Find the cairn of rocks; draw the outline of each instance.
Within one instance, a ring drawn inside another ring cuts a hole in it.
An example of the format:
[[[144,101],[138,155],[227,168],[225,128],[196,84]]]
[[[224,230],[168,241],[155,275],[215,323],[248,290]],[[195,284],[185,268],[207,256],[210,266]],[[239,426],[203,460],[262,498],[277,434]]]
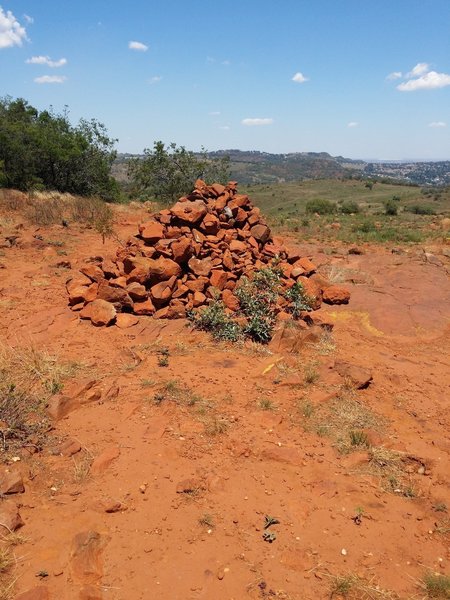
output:
[[[271,232],[258,207],[254,206],[247,195],[238,193],[236,183],[206,185],[202,180],[198,180],[192,193],[180,199],[172,208],[162,210],[140,225],[138,234],[127,241],[126,245],[118,248],[114,259],[105,259],[85,264],[78,274],[66,283],[71,310],[78,311],[82,319],[90,319],[94,325],[110,325],[123,315],[151,315],[156,318],[184,318],[188,310],[198,309],[209,304],[212,299],[220,298],[230,312],[239,311],[239,302],[234,291],[241,277],[251,277],[254,272],[271,264],[277,258],[277,266],[282,270],[282,286],[287,289],[299,281],[309,297],[313,299],[312,309],[317,310],[323,300],[332,303],[347,303],[349,298],[349,292],[339,286],[332,286],[319,275],[315,275],[316,267],[308,257],[302,257],[295,248],[288,248],[274,241]],[[288,301],[280,294],[278,309],[281,314],[289,310]]]

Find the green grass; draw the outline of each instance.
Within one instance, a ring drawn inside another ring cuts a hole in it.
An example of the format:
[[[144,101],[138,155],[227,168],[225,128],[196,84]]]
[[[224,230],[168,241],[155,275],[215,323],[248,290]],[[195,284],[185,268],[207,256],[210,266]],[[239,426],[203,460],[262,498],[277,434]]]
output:
[[[411,186],[376,183],[371,190],[365,186],[365,182],[352,180],[346,181],[328,179],[276,184],[262,184],[243,187],[241,191],[249,194],[252,200],[267,217],[270,225],[275,229],[300,235],[303,239],[338,240],[354,243],[363,242],[384,243],[388,242],[401,243],[416,243],[430,238],[444,236],[439,228],[433,229],[429,226],[441,216],[450,214],[450,191],[442,191],[431,199],[423,194],[421,188]],[[308,207],[313,207],[323,201],[334,204],[335,212],[317,217],[308,211]],[[387,202],[395,205],[398,210],[398,215],[385,215]],[[331,224],[336,222],[340,223],[340,228],[332,228]],[[351,207],[357,207],[358,213],[348,212]]]
[[[429,572],[425,575],[423,579],[423,586],[427,593],[427,598],[433,598],[445,600],[450,598],[450,576],[442,575]]]

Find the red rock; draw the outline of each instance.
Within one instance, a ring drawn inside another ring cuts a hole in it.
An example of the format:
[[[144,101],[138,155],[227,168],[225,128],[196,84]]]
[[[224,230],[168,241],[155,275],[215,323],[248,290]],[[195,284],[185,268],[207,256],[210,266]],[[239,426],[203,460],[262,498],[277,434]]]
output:
[[[201,224],[201,228],[206,234],[211,235],[215,235],[218,231],[220,227],[220,221],[215,215],[211,214],[206,214]]]
[[[322,301],[322,291],[319,285],[314,281],[308,278],[301,276],[297,278],[297,282],[301,284],[303,288],[305,293],[310,301],[312,310],[316,310],[320,308]]]
[[[215,183],[210,186],[214,191],[217,196],[219,196],[224,193],[226,188],[225,187],[224,185],[217,183]]]
[[[101,299],[97,299],[89,304],[90,316],[91,321],[94,325],[99,326],[103,326],[108,325],[114,322],[117,314],[116,310],[113,304],[105,300]]]
[[[338,360],[335,363],[334,367],[341,377],[349,381],[358,389],[364,389],[369,386],[373,379],[371,371],[366,368],[362,367]]]
[[[198,291],[202,292],[209,281],[210,280],[204,277],[199,277],[198,279],[190,280],[187,281],[186,284],[187,289],[194,292]]]
[[[216,288],[220,290],[223,290],[225,285],[227,281],[227,274],[225,271],[221,270],[214,270],[211,272],[210,281],[211,285]]]
[[[50,600],[49,592],[47,587],[41,586],[37,586],[15,596],[15,600]]]
[[[265,449],[261,452],[261,456],[263,460],[270,460],[274,461],[288,464],[296,466],[302,466],[304,459],[304,454],[298,448],[282,446],[281,447],[274,446]]]
[[[134,301],[144,301],[148,297],[148,293],[146,287],[141,284],[137,282],[132,282],[126,286],[126,290],[130,297]]]
[[[237,240],[232,240],[230,243],[230,248],[229,246],[230,252],[233,252],[241,254],[247,250],[247,246],[244,242]]]
[[[106,278],[114,278],[119,276],[119,270],[115,264],[110,260],[107,259],[102,262],[102,270]]]
[[[197,223],[205,216],[207,212],[207,208],[205,203],[201,200],[195,200],[193,201],[181,202],[177,202],[171,209],[171,213],[176,217],[182,221],[187,222],[192,224]]]
[[[135,302],[134,305],[134,313],[137,315],[152,315],[155,311],[156,310],[150,298],[143,302]]]
[[[175,261],[180,264],[187,262],[192,255],[193,250],[192,246],[192,242],[189,238],[185,237],[181,237],[171,245],[172,254]]]
[[[236,312],[239,308],[239,301],[236,296],[232,293],[232,291],[228,289],[224,289],[222,293],[222,300],[225,306],[231,310]]]
[[[95,265],[90,264],[83,266],[80,270],[80,272],[91,280],[98,283],[103,280],[105,276],[103,271],[100,267]]]
[[[119,457],[120,453],[120,449],[116,446],[112,446],[107,448],[98,456],[94,460],[91,466],[90,471],[92,474],[97,475],[102,473],[110,466],[113,461]]]
[[[70,457],[77,453],[81,451],[81,444],[77,441],[72,439],[68,439],[60,446],[59,451],[61,455],[68,457]]]
[[[304,319],[303,320],[309,325],[322,327],[320,328],[332,331],[334,326],[334,322],[326,315],[320,313],[314,312],[306,312],[300,316]]]
[[[294,269],[295,268],[299,268],[303,269],[304,273],[307,275],[309,275],[315,272],[317,268],[307,257],[302,257],[293,264]]]
[[[263,243],[267,242],[269,239],[271,234],[270,230],[267,226],[262,224],[258,224],[253,226],[250,231],[251,231],[251,235],[257,240]]]
[[[222,261],[224,267],[230,271],[232,271],[234,267],[234,263],[230,250],[226,249],[223,254]]]
[[[19,513],[18,509],[16,505],[5,501],[0,504],[0,533],[3,532],[6,536],[6,533],[15,531],[24,525],[24,523]]]
[[[161,282],[155,285],[150,288],[150,295],[153,302],[156,307],[158,307],[164,304],[168,303],[172,296],[172,291],[174,287],[177,279],[174,277],[166,281]]]
[[[153,244],[159,240],[164,237],[165,230],[163,225],[153,220],[154,221],[149,221],[140,225],[139,230],[140,235],[147,244]]]
[[[4,495],[22,493],[25,491],[23,480],[21,473],[16,469],[5,469],[0,475],[0,494]]]
[[[86,585],[81,588],[78,600],[105,600],[105,597],[101,589],[96,586],[92,585]]]
[[[193,306],[196,307],[203,305],[206,301],[206,297],[202,292],[196,291],[195,291],[193,295]]]
[[[195,275],[208,277],[211,271],[212,267],[212,263],[211,258],[208,257],[203,259],[199,259],[193,256],[188,263],[189,268]]]
[[[98,532],[90,530],[78,534],[73,538],[70,556],[70,566],[72,573],[74,579],[86,583],[94,583],[102,577],[103,571],[102,566],[101,553],[107,541],[106,536],[101,536]]]
[[[93,505],[93,509],[99,512],[105,512],[110,514],[120,512],[127,510],[127,506],[122,503],[118,500],[108,497],[104,497],[99,500]]]
[[[128,309],[132,309],[133,305],[133,301],[126,290],[120,287],[114,287],[105,282],[99,285],[97,294],[97,298],[105,301],[112,304],[116,310],[120,311],[125,308]]]
[[[69,296],[69,305],[74,306],[83,302],[88,302],[94,300],[97,294],[98,284],[93,283],[87,286],[83,285],[76,286],[71,284],[70,291],[68,288]]]
[[[332,285],[323,290],[323,301],[329,304],[347,304],[350,298],[350,294],[349,290],[341,286],[336,285]]]
[[[124,329],[129,328],[135,325],[139,322],[139,318],[133,314],[127,313],[119,313],[116,317],[116,326],[120,328],[120,329]]]
[[[168,258],[160,257],[157,259],[149,259],[149,278],[158,281],[162,281],[170,279],[172,277],[179,277],[181,274],[181,268],[179,264]]]
[[[92,307],[91,309],[92,303],[89,303],[85,305],[76,305],[75,306],[71,308],[73,309],[77,306],[81,306],[80,307],[79,317],[82,319],[86,319],[90,320],[91,319]]]
[[[137,282],[143,284],[149,279],[149,273],[152,259],[146,257],[139,256],[135,257],[127,257],[123,260],[124,271],[128,276],[127,280],[130,282],[136,281]]]

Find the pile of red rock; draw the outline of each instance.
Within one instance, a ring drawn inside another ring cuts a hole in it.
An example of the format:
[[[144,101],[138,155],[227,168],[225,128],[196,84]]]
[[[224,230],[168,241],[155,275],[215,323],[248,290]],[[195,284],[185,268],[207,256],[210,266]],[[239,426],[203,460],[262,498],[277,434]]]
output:
[[[313,310],[320,307],[322,300],[332,303],[347,303],[349,298],[348,290],[331,285],[315,274],[316,268],[309,258],[300,256],[297,250],[284,247],[273,240],[270,230],[257,207],[253,206],[248,196],[237,192],[237,182],[231,182],[226,186],[219,184],[207,185],[199,179],[192,194],[182,198],[170,209],[162,210],[140,226],[138,235],[129,239],[125,247],[119,247],[114,260],[107,259],[84,265],[80,274],[67,282],[69,302],[73,310],[79,310],[81,318],[90,319],[94,325],[105,325],[130,319],[129,315],[152,315],[157,318],[181,318],[186,316],[186,311],[206,305],[214,298],[220,297],[226,307],[233,312],[239,310],[239,301],[233,292],[240,278],[268,265],[276,258],[283,274],[282,283],[286,289],[298,282],[302,284],[308,296],[314,299]],[[288,301],[280,294],[278,305],[280,314],[288,308]]]

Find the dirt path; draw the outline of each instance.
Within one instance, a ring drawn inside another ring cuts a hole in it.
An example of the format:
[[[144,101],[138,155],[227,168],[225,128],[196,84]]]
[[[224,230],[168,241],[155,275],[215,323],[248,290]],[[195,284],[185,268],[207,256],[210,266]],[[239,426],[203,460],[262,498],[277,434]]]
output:
[[[157,321],[143,316],[133,328],[94,328],[67,308],[64,279],[89,256],[112,254],[117,243],[108,240],[106,247],[91,231],[40,230],[44,241],[38,244],[31,228],[22,233],[23,247],[5,249],[0,274],[1,340],[16,347],[33,345],[79,365],[78,373],[61,392],[67,403],[51,401],[59,415],[50,447],[9,466],[22,472],[26,492],[2,501],[18,505],[23,521],[23,543],[15,548],[18,599],[98,600],[287,598],[298,600],[339,598],[339,577],[353,578],[353,598],[424,597],[418,585],[426,570],[449,573],[448,533],[449,477],[449,260],[436,249],[433,261],[417,248],[401,254],[370,246],[360,255],[322,253],[320,247],[306,247],[323,272],[351,286],[352,300],[348,306],[326,308],[335,324],[333,336],[317,336],[293,355],[286,340],[280,346],[236,348],[214,344],[206,334],[190,331],[183,321]],[[386,465],[378,464],[363,443],[350,453],[340,453],[334,445],[343,442],[332,435],[343,414],[336,412],[336,399],[354,411],[362,407],[371,417],[353,425],[375,447],[384,449],[388,458],[400,456],[398,481],[385,476]],[[371,372],[373,380],[365,390],[351,391],[341,361]],[[139,213],[123,216],[122,233],[134,231]],[[159,366],[158,350],[168,348],[169,366]],[[58,254],[59,246],[47,244],[48,240],[64,241],[65,255]],[[280,521],[264,530],[266,515]],[[272,544],[262,538],[266,530],[276,535]],[[71,262],[71,269],[54,266],[63,260]]]

